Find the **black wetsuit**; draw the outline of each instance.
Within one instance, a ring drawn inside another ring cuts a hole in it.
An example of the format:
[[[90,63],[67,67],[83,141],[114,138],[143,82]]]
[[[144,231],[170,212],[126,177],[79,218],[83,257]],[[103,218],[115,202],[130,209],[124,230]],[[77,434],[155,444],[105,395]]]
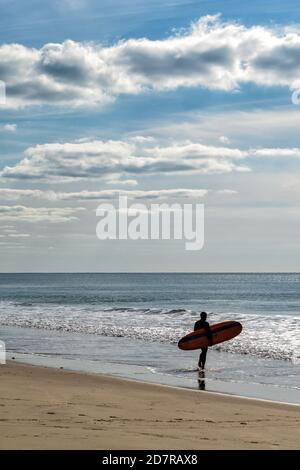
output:
[[[210,343],[212,343],[212,332],[211,334],[209,323],[200,319],[200,320],[197,321],[194,326],[194,331],[199,330],[197,329],[205,328],[209,342]],[[201,353],[199,359],[199,364],[198,362],[199,367],[203,369],[205,366],[206,358],[208,347],[204,348],[201,348]]]

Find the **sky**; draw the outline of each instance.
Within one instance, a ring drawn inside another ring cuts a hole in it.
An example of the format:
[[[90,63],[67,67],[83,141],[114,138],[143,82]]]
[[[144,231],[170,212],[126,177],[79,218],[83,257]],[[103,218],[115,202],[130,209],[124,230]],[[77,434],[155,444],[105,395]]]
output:
[[[0,272],[298,272],[300,255],[300,146],[299,137],[300,115],[300,6],[298,1],[175,0],[59,0],[0,0]],[[205,244],[201,251],[186,251],[184,240],[97,240],[96,233],[98,205],[103,202],[115,203],[118,194],[127,194],[134,203],[203,203],[205,207]]]

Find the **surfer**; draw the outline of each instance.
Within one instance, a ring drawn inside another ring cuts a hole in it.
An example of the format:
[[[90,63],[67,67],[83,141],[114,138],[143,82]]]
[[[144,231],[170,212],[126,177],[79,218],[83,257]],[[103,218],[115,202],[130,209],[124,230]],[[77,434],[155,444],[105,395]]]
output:
[[[199,330],[197,329],[205,328],[207,335],[208,340],[211,346],[212,344],[212,335],[209,324],[206,320],[207,318],[207,313],[205,312],[201,312],[200,316],[200,320],[197,321],[194,326],[194,331]],[[207,353],[208,347],[204,347],[206,348],[201,348],[201,351],[198,364],[199,368],[203,370],[205,367]]]

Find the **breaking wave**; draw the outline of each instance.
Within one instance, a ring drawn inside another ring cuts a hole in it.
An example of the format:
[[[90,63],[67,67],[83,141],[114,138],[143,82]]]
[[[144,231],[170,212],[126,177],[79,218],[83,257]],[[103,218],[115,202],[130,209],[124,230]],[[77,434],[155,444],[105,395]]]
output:
[[[200,313],[183,308],[162,309],[156,308],[130,308],[126,307],[106,308],[100,308],[94,305],[70,305],[17,303],[8,301],[0,301],[0,325],[11,326],[99,335],[111,337],[124,337],[138,339],[143,341],[177,343],[179,339],[193,328],[193,324],[198,317]],[[289,360],[295,363],[300,362],[300,340],[299,317],[290,315],[279,315],[275,314],[261,315],[228,312],[220,314],[213,313],[209,315],[210,324],[232,319],[241,322],[243,326],[243,332],[233,340],[214,347],[217,350],[268,358]]]

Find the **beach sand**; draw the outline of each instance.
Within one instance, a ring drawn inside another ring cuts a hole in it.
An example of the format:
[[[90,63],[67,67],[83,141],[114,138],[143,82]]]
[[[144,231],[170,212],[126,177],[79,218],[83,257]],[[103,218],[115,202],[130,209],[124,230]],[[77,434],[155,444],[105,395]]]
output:
[[[300,407],[220,395],[204,392],[172,388],[103,376],[11,363],[0,367],[0,449],[170,449],[300,449]]]

